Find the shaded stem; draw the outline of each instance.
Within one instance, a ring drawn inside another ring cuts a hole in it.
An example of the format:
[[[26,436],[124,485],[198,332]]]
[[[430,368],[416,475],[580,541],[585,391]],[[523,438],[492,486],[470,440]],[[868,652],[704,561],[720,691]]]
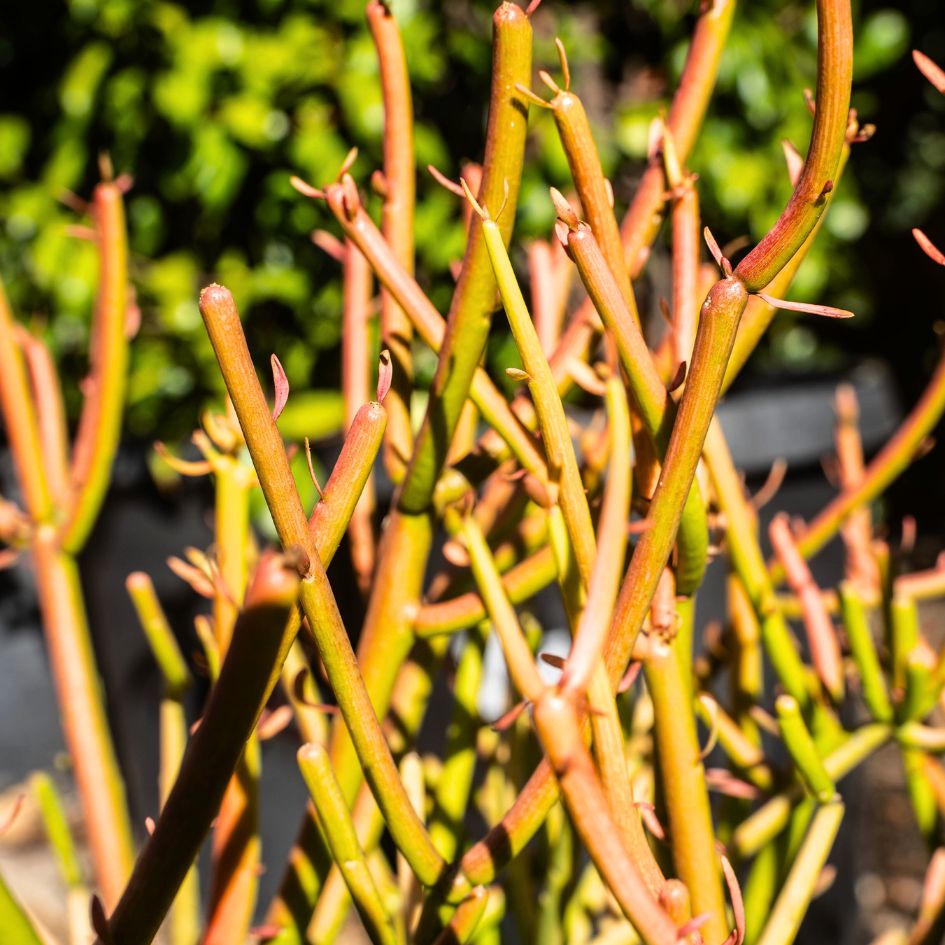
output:
[[[152,835],[140,855],[127,886],[108,923],[112,945],[144,945],[151,942],[197,854],[222,801],[229,780],[238,763],[246,743],[279,676],[279,669],[293,639],[290,617],[294,613],[300,581],[283,557],[271,554],[260,561],[233,633],[233,638],[198,728],[191,737],[176,781],[167,798]]]

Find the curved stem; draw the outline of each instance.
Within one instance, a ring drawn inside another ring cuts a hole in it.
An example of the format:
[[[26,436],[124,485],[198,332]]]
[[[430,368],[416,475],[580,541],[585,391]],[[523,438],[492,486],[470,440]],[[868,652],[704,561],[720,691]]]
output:
[[[55,511],[49,484],[45,472],[44,454],[36,410],[30,391],[23,355],[17,342],[16,327],[3,287],[0,282],[0,405],[18,479],[28,515],[37,523],[47,521]]]
[[[761,291],[787,265],[808,237],[817,220],[826,208],[829,197],[835,185],[848,122],[853,62],[852,24],[850,0],[817,0],[818,28],[818,58],[815,120],[807,159],[790,201],[773,227],[760,242],[737,266],[736,272],[751,292]]]
[[[574,706],[565,698],[549,692],[534,706],[533,718],[537,733],[554,769],[572,821],[594,862],[625,914],[648,945],[669,945],[677,940],[676,926],[650,891],[636,864],[622,844],[620,834],[608,812],[608,806],[582,737]]]
[[[100,256],[100,281],[91,336],[88,388],[75,440],[71,476],[74,496],[67,523],[63,526],[61,541],[63,549],[74,554],[84,546],[104,499],[120,437],[128,357],[127,313],[128,309],[128,254],[122,193],[117,183],[103,182],[96,187],[93,204]]]

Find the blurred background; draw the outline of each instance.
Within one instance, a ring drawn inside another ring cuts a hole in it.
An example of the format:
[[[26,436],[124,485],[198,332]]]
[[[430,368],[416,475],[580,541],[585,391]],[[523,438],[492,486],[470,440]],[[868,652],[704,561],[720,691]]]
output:
[[[190,435],[199,405],[220,386],[196,305],[198,289],[212,278],[229,285],[241,304],[254,348],[278,351],[295,391],[321,391],[319,419],[329,433],[341,420],[337,397],[340,294],[337,266],[308,241],[312,228],[329,225],[328,214],[290,189],[290,173],[317,182],[331,179],[352,144],[361,150],[353,173],[365,185],[380,161],[382,111],[374,51],[363,20],[363,0],[194,0],[185,4],[144,0],[37,0],[0,7],[0,270],[19,316],[42,323],[67,372],[81,378],[95,277],[94,249],[64,231],[77,215],[57,199],[65,190],[87,196],[96,179],[98,152],[109,151],[116,169],[135,177],[128,204],[135,283],[144,320],[133,350],[127,429],[130,438],[175,440]],[[858,27],[854,100],[862,120],[878,125],[874,140],[856,148],[822,235],[795,284],[795,297],[850,308],[859,316],[851,325],[780,315],[742,383],[768,376],[841,370],[866,355],[888,361],[903,405],[914,402],[936,353],[933,324],[940,316],[941,276],[914,247],[908,229],[920,225],[941,242],[945,236],[945,102],[915,71],[908,54],[913,46],[945,59],[945,25],[938,0],[854,3]],[[813,4],[799,0],[755,0],[741,5],[721,69],[715,101],[690,166],[700,174],[704,217],[722,243],[764,233],[789,194],[780,139],[805,149],[811,123],[801,93],[814,79],[816,34]],[[536,65],[558,73],[553,37],[562,36],[622,211],[641,169],[650,120],[669,102],[696,14],[691,0],[547,1],[536,13]],[[454,177],[462,160],[479,158],[488,82],[491,1],[394,0],[415,90],[418,166],[433,163]],[[445,308],[451,287],[448,265],[463,246],[456,201],[421,172],[417,224],[419,274],[438,304]],[[530,161],[517,239],[548,232],[553,219],[546,185],[567,186],[568,172],[550,116],[533,111]],[[942,499],[924,495],[919,527],[937,529],[943,521]],[[659,296],[658,263],[640,290],[655,311]],[[419,351],[421,378],[432,371],[433,357]],[[491,354],[501,359],[507,342],[497,332]]]

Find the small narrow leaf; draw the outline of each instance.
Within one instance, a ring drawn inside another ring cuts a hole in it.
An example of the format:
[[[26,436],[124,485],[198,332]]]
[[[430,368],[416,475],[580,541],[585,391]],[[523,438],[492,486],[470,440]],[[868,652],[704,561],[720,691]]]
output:
[[[735,928],[730,936],[726,941],[725,945],[740,945],[744,942],[746,931],[746,917],[743,899],[739,883],[733,867],[727,857],[722,854],[721,859],[724,877],[728,888],[735,924]]]
[[[428,164],[427,169],[436,182],[445,189],[459,197],[464,199],[465,195],[463,188],[458,184],[447,177],[432,164]]]
[[[804,159],[792,143],[787,139],[782,139],[782,146],[791,184],[796,187],[798,181],[804,166]]]
[[[314,199],[324,199],[326,193],[321,189],[313,186],[294,174],[290,179],[290,184],[295,190],[304,196]]]
[[[391,387],[393,375],[393,370],[392,359],[389,351],[385,349],[380,352],[378,378],[376,396],[378,402],[383,403]]]
[[[928,80],[940,93],[945,94],[945,71],[927,56],[918,50],[913,50],[913,59],[917,67]]]
[[[939,264],[945,266],[945,256],[925,234],[921,229],[913,228],[912,233],[917,243],[930,259]]]
[[[758,292],[757,296],[770,305],[780,309],[818,315],[825,317],[844,319],[854,317],[854,312],[829,306],[783,300]]]
[[[272,414],[272,419],[277,421],[287,403],[290,387],[285,372],[277,356],[273,353],[271,356],[271,364],[275,394],[275,399]]]

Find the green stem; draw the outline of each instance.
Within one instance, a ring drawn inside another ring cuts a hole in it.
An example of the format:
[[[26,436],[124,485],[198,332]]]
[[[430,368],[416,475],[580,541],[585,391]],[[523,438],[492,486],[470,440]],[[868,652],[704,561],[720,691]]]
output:
[[[840,585],[840,595],[844,625],[846,629],[852,655],[859,672],[863,699],[873,718],[879,722],[892,722],[893,710],[869,624],[866,608],[855,586],[848,581]]]
[[[61,799],[54,783],[48,775],[42,772],[38,772],[30,777],[30,787],[40,811],[48,843],[54,854],[63,880],[69,888],[84,887],[83,874]]]
[[[122,192],[116,183],[104,182],[96,187],[92,202],[100,253],[100,284],[91,336],[89,386],[76,435],[71,473],[74,498],[68,521],[63,527],[61,542],[64,551],[76,553],[83,547],[91,531],[108,488],[112,465],[120,440],[128,359],[127,313],[128,309],[128,253]]]
[[[442,356],[447,327],[442,318],[414,278],[403,268],[360,202],[353,182],[347,177],[342,183],[329,186],[325,193],[327,203],[349,239],[367,259],[379,281],[407,314],[420,336],[431,349]],[[483,369],[475,365],[470,383],[469,397],[488,423],[496,430],[503,441],[490,451],[499,462],[506,455],[505,444],[525,469],[544,480],[548,477],[544,459],[528,431],[514,413],[501,393]]]
[[[536,409],[551,480],[558,485],[558,498],[581,579],[585,590],[590,582],[596,550],[593,527],[585,493],[565,414],[550,367],[541,349],[541,344],[511,265],[499,225],[488,216],[488,206],[482,203],[481,228],[513,336],[528,377],[528,386]]]
[[[737,471],[720,424],[715,419],[710,426],[704,448],[704,458],[714,486],[720,509],[725,514],[727,548],[734,570],[738,575],[759,621],[763,643],[776,674],[787,692],[805,707],[809,704],[810,696],[807,669],[799,654],[786,621],[781,613],[758,540],[756,515],[745,495],[743,483]]]
[[[851,8],[849,0],[817,0],[818,30],[818,58],[815,120],[807,158],[791,199],[774,226],[761,241],[737,266],[736,272],[750,292],[761,291],[787,265],[804,243],[826,206],[835,185],[848,122],[853,59]]]
[[[0,926],[3,930],[5,942],[9,945],[48,945],[42,938],[23,907],[10,889],[1,873],[0,875]]]
[[[815,745],[814,740],[803,719],[798,703],[791,696],[783,694],[776,699],[775,705],[783,742],[794,764],[796,771],[818,802],[827,803],[835,797],[836,789],[833,781],[827,771]]]
[[[660,460],[664,460],[677,410],[662,382],[645,339],[622,299],[618,285],[607,264],[593,232],[584,224],[569,226],[566,248],[577,267],[582,280],[607,329],[614,338],[621,364],[627,376],[633,400]],[[698,484],[694,484],[686,498],[680,526],[679,544],[680,552],[677,587],[680,594],[690,595],[701,582],[707,562],[708,535],[704,505]]]
[[[734,830],[730,847],[738,856],[746,858],[755,854],[778,835],[787,824],[794,804],[803,796],[799,786],[792,786],[769,800]],[[857,729],[846,741],[823,758],[823,765],[832,781],[838,782],[889,740],[894,731],[888,724],[872,723]]]
[[[816,890],[819,877],[831,850],[844,814],[844,804],[838,800],[819,808],[812,820],[805,839],[775,902],[762,935],[757,941],[757,945],[790,945],[794,940]]]
[[[422,882],[431,886],[441,875],[444,865],[410,804],[387,745],[319,556],[316,542],[311,538],[282,441],[269,409],[253,367],[236,307],[228,290],[212,285],[201,294],[201,310],[263,491],[283,547],[300,549],[307,559],[300,595],[302,607],[316,640],[329,679],[360,762],[395,841]]]
[[[678,876],[689,890],[693,915],[710,914],[704,933],[709,941],[722,942],[728,933],[720,863],[716,849],[711,811],[690,693],[675,649],[678,639],[672,643],[652,639],[644,666],[648,690],[653,701],[655,737],[662,797],[669,817],[669,832],[674,862]]]
[[[476,741],[480,723],[477,704],[483,669],[483,638],[481,633],[473,633],[466,639],[456,671],[453,687],[454,708],[447,728],[444,761],[435,794],[434,812],[429,825],[431,839],[444,858],[449,862],[453,859],[463,838],[465,815],[473,787],[476,758]]]
[[[447,322],[447,329],[430,392],[426,415],[416,440],[416,448],[396,503],[401,511],[420,513],[428,507],[474,374],[482,356],[489,331],[495,300],[496,286],[484,241],[481,222],[472,220],[466,252]],[[522,172],[528,104],[515,85],[529,83],[531,69],[532,29],[521,7],[503,1],[494,17],[493,73],[482,182],[478,195],[485,206],[496,207],[508,202],[499,230],[506,245],[510,239]]]
[[[357,837],[351,816],[333,772],[327,753],[321,746],[309,744],[299,749],[298,756],[299,765],[324,829],[333,860],[338,864],[348,889],[368,929],[381,945],[396,945],[404,939],[398,932],[372,877],[363,851]]]

